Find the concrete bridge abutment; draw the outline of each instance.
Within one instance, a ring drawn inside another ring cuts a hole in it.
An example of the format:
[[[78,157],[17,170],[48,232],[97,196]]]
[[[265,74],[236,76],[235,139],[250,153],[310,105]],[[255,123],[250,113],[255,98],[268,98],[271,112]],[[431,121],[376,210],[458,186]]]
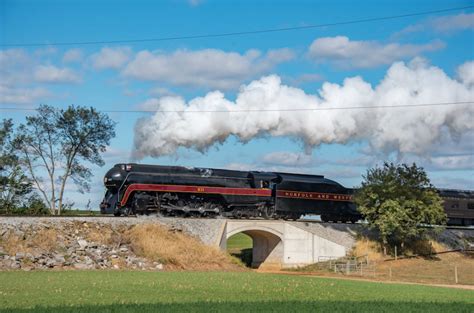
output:
[[[253,241],[252,260],[252,267],[264,269],[274,269],[289,268],[307,265],[331,258],[338,258],[346,256],[352,247],[355,241],[353,237],[348,234],[346,230],[328,229],[320,224],[314,224],[302,222],[295,222],[264,220],[227,220],[223,228],[220,243],[219,245],[221,249],[226,249],[227,240],[234,235],[239,233],[243,233],[251,237]]]

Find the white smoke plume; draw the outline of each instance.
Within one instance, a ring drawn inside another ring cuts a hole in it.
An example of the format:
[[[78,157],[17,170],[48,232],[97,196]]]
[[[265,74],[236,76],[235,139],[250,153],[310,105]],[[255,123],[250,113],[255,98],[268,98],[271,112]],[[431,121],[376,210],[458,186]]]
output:
[[[416,58],[408,64],[401,62],[392,64],[383,80],[375,88],[360,77],[346,78],[342,85],[325,82],[317,94],[308,94],[300,89],[284,85],[277,75],[267,76],[241,87],[235,101],[228,101],[220,91],[210,92],[203,97],[194,98],[187,103],[180,97],[164,97],[157,100],[157,111],[153,116],[139,119],[135,126],[135,158],[139,159],[149,156],[156,157],[175,154],[179,147],[185,147],[204,152],[211,146],[222,144],[229,136],[234,136],[244,143],[260,136],[286,136],[301,141],[307,149],[325,143],[345,143],[350,141],[365,140],[378,152],[387,153],[392,152],[424,155],[439,141],[442,134],[448,132],[454,138],[474,128],[474,104],[457,104],[441,106],[392,108],[326,110],[314,111],[283,111],[290,109],[299,109],[386,106],[474,101],[474,89],[471,70],[473,62],[468,62],[459,67],[457,79],[450,77],[439,68],[427,64],[424,60]],[[231,111],[260,110],[276,110],[268,112],[233,112]]]

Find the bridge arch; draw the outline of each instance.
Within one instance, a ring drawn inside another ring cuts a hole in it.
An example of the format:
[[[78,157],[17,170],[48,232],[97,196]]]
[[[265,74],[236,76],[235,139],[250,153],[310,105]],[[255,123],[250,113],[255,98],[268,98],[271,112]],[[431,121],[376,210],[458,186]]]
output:
[[[260,225],[247,225],[233,229],[226,234],[226,240],[239,233],[243,233],[252,238],[253,245],[252,250],[252,262],[251,266],[254,268],[269,269],[277,269],[281,268],[283,261],[284,246],[283,233],[273,228]]]

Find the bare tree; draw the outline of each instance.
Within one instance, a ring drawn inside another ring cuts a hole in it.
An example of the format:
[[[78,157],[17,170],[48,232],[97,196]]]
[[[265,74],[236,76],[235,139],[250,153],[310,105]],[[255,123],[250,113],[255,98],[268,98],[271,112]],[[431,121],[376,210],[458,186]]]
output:
[[[60,215],[64,205],[65,188],[70,177],[77,186],[80,192],[89,191],[90,187],[91,171],[83,162],[102,166],[104,162],[100,154],[105,151],[111,140],[115,135],[115,123],[105,114],[99,112],[92,108],[69,106],[66,110],[58,109],[45,105],[41,105],[36,115],[27,117],[26,122],[18,128],[15,144],[21,153],[21,159],[31,178],[50,210],[51,214]]]

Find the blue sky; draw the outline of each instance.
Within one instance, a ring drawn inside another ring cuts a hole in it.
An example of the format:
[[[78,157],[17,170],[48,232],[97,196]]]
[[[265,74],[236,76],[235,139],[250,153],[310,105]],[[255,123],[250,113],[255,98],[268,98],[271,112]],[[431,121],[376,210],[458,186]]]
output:
[[[474,5],[473,1],[360,1],[355,6],[353,1],[0,1],[0,107],[34,108],[43,103],[64,108],[71,104],[93,106],[101,110],[251,110],[347,107],[474,101],[474,9],[469,9],[363,23],[281,32],[224,37],[135,43],[131,42],[85,45],[80,42],[128,40],[260,30],[342,22],[375,17],[391,16]],[[109,113],[117,123],[117,135],[105,156],[106,166],[96,170],[91,194],[79,196],[70,185],[68,197],[82,209],[90,198],[96,206],[103,193],[102,176],[113,163],[135,161],[146,163],[241,169],[272,170],[322,174],[349,187],[358,185],[367,168],[385,160],[417,163],[425,167],[436,187],[474,189],[474,111],[471,104],[438,107],[371,110],[304,111],[219,113]],[[2,117],[12,117],[17,124],[24,120],[25,112],[1,110]],[[20,46],[28,43],[39,43],[43,46]],[[62,42],[79,43],[70,45],[54,45]]]

